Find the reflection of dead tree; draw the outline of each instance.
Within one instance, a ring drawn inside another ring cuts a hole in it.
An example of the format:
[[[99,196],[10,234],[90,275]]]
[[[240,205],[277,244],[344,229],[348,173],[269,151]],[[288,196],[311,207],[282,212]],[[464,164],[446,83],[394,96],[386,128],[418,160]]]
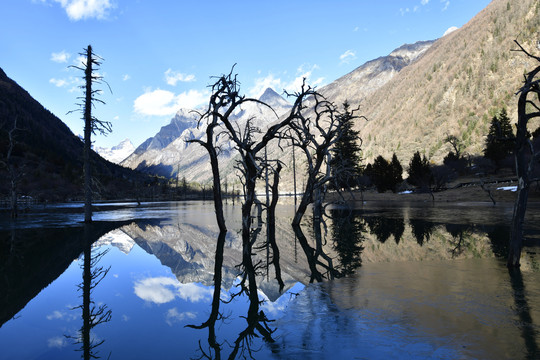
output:
[[[268,219],[267,223],[268,231],[268,242],[272,249],[272,262],[274,266],[277,280],[279,284],[279,288],[280,292],[284,289],[284,284],[281,276],[280,257],[280,253],[276,241],[275,229],[276,223],[275,211],[277,204],[279,195],[278,191],[280,175],[280,171],[282,170],[282,166],[279,161],[275,170],[274,171],[274,180],[271,187],[272,194],[272,198],[268,210]]]
[[[530,177],[532,173],[534,165],[540,158],[540,152],[536,152],[529,137],[529,132],[527,128],[528,123],[531,119],[540,118],[540,79],[537,77],[540,72],[540,66],[536,66],[532,71],[525,75],[524,83],[517,93],[519,94],[518,103],[518,116],[515,152],[516,172],[518,179],[517,196],[515,202],[511,228],[510,243],[509,253],[507,263],[507,267],[519,267],[523,240],[523,226],[528,198],[529,187],[531,182]],[[520,51],[526,54],[529,58],[534,59],[540,62],[540,57],[532,55],[528,52],[516,41]],[[527,156],[530,151],[530,158],[527,162]]]
[[[322,242],[321,238],[316,238],[317,243],[315,249],[309,245],[308,241],[301,228],[299,225],[292,225],[293,229],[298,240],[306,256],[311,273],[310,278],[310,282],[322,282],[324,277],[322,273],[319,270],[317,266],[321,266],[322,268],[326,270],[327,276],[328,278],[332,278],[338,275],[333,267],[331,259],[322,251]],[[327,263],[324,263],[318,259],[322,255],[327,261]]]
[[[86,360],[94,358],[99,358],[96,348],[102,344],[105,340],[94,342],[91,337],[91,330],[100,324],[111,321],[112,311],[104,304],[97,306],[92,299],[92,292],[106,276],[110,269],[110,267],[106,269],[98,265],[99,261],[105,256],[108,250],[96,253],[93,253],[91,247],[91,241],[87,235],[86,240],[83,258],[83,282],[78,287],[82,292],[83,304],[73,309],[82,309],[82,314],[83,324],[79,331],[79,337],[70,337],[75,340],[77,344],[81,344],[80,351],[84,352],[82,357]],[[85,225],[85,235],[89,234],[88,225]]]

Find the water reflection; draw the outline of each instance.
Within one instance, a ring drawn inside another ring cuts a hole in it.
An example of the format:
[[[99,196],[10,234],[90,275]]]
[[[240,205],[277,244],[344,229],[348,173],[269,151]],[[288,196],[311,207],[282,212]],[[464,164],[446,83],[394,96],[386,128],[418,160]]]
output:
[[[211,220],[213,207],[199,203],[193,213],[186,204],[171,205],[169,218],[126,223],[113,233],[94,242],[114,226],[103,224],[93,229],[91,236],[85,236],[81,228],[2,232],[0,260],[0,311],[6,324],[0,328],[0,346],[5,348],[13,336],[9,332],[26,326],[33,309],[48,301],[46,290],[30,302],[47,285],[54,290],[67,274],[59,276],[82,251],[86,262],[88,249],[85,239],[90,238],[96,250],[113,249],[88,266],[102,274],[113,264],[106,278],[94,277],[98,284],[90,285],[96,292],[79,307],[87,314],[96,314],[94,325],[106,321],[108,310],[113,309],[116,315],[104,326],[92,326],[92,321],[82,324],[64,309],[78,305],[72,300],[52,305],[40,313],[47,325],[59,324],[55,330],[42,335],[57,352],[47,354],[49,358],[73,358],[60,350],[68,347],[60,334],[82,334],[73,336],[92,351],[105,339],[99,350],[104,357],[111,353],[111,358],[157,357],[226,358],[353,358],[359,354],[367,358],[538,358],[540,304],[540,282],[534,248],[524,255],[522,273],[509,273],[498,258],[505,258],[507,229],[491,221],[477,223],[465,218],[445,222],[443,217],[412,209],[365,209],[361,211],[332,209],[322,223],[309,219],[299,227],[290,227],[292,207],[279,207],[273,222],[264,216],[265,207],[255,206],[248,246],[243,241],[238,207],[225,206],[228,232],[219,233]],[[6,353],[8,358],[22,357],[23,348]],[[74,289],[73,283],[56,291],[65,296]],[[27,358],[36,358],[41,350],[36,350]],[[85,338],[84,331],[96,334]],[[39,285],[31,285],[37,277]],[[77,268],[77,283],[81,274]]]
[[[112,316],[112,310],[108,308],[106,304],[100,303],[98,306],[92,297],[92,293],[109,272],[110,267],[106,268],[99,265],[100,260],[107,254],[108,250],[100,251],[92,249],[92,245],[97,239],[91,237],[91,224],[84,224],[85,245],[83,255],[83,279],[82,283],[78,285],[78,289],[82,294],[82,304],[73,309],[82,310],[82,325],[78,332],[78,336],[65,336],[74,340],[75,344],[80,345],[79,351],[83,352],[82,358],[86,360],[99,358],[99,354],[98,347],[104,343],[105,339],[98,339],[92,334],[92,330],[99,325],[110,321]]]

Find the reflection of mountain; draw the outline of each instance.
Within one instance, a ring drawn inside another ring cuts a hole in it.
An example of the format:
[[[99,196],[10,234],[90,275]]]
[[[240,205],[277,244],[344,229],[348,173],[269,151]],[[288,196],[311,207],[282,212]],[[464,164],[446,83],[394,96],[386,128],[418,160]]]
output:
[[[116,229],[100,237],[98,241],[93,246],[100,246],[111,245],[117,247],[121,251],[127,255],[131,250],[135,244],[132,238],[127,235],[122,231],[118,229]]]
[[[36,229],[5,231],[0,232],[0,326],[17,314],[32,299],[41,291],[65,271],[72,262],[82,253],[86,237],[93,242],[107,232],[126,224],[126,222],[95,222],[85,228],[79,227],[46,229],[34,230]]]
[[[162,264],[170,268],[180,282],[184,284],[191,283],[201,283],[207,286],[213,286],[213,275],[215,250],[218,233],[207,228],[191,224],[163,225],[152,225],[140,226],[134,223],[122,228],[139,246],[147,252],[156,256]],[[226,239],[223,267],[223,288],[231,289],[240,272],[236,266],[240,263],[242,256],[241,237],[236,231],[228,231]],[[290,245],[284,245],[285,252],[280,246],[280,251],[287,255],[281,261],[285,286],[284,292],[299,281],[305,281],[307,274],[306,268],[302,268],[303,260],[296,264],[292,257],[294,250],[290,249]],[[266,268],[262,269],[258,281],[260,290],[273,302],[280,296],[278,283],[274,280],[273,267],[269,266],[267,275]],[[266,264],[266,252],[255,256],[255,262],[260,261]],[[291,229],[290,236],[283,236],[283,239],[295,239]],[[259,239],[257,244],[263,241]]]

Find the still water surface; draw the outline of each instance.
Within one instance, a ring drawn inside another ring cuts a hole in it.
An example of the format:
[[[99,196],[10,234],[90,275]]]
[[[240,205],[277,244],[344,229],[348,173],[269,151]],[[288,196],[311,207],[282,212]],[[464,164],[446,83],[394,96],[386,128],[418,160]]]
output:
[[[237,297],[242,249],[239,231],[241,227],[239,205],[226,204],[228,231],[225,244],[220,318],[214,326],[219,349],[210,346],[208,329],[194,329],[186,325],[200,325],[208,319],[212,305],[215,245],[218,236],[212,202],[183,202],[177,203],[145,204],[141,207],[103,209],[93,217],[99,221],[90,228],[82,226],[80,214],[56,208],[23,217],[15,223],[1,222],[0,297],[0,359],[70,359],[82,357],[84,292],[83,272],[86,244],[92,242],[92,271],[96,276],[89,281],[90,308],[111,316],[91,329],[89,343],[95,345],[91,352],[103,358],[120,359],[170,359],[227,358],[237,349],[236,358],[275,359],[515,359],[540,358],[540,266],[535,247],[525,247],[521,271],[508,272],[504,260],[511,209],[503,207],[453,207],[408,206],[387,208],[375,206],[355,211],[331,210],[318,243],[312,222],[308,220],[303,229],[309,247],[304,246],[290,226],[294,206],[286,203],[279,205],[276,233],[284,288],[281,292],[276,281],[271,251],[265,247],[264,225],[255,244],[259,301],[272,332],[272,342],[253,336],[242,337],[249,300],[245,295]],[[534,207],[528,219],[527,234],[533,243],[540,233]],[[307,254],[316,254],[314,263],[325,281],[310,283],[315,277]]]

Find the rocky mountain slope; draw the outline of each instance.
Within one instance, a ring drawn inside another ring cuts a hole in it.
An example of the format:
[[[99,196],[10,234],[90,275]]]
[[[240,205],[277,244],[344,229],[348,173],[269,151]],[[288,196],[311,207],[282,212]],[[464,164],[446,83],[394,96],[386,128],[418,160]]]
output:
[[[440,162],[450,149],[444,142],[445,135],[455,135],[463,141],[469,154],[481,154],[491,118],[503,107],[507,107],[508,113],[513,121],[517,120],[516,108],[517,98],[514,94],[520,87],[524,73],[531,70],[536,65],[522,53],[511,51],[517,48],[513,41],[518,40],[526,49],[538,55],[540,35],[540,2],[533,0],[517,1],[495,0],[463,27],[438,40],[415,62],[404,68],[392,79],[361,102],[362,112],[370,121],[359,121],[356,125],[363,139],[364,156],[369,161],[380,154],[388,158],[395,152],[402,163],[407,164],[413,153],[418,150],[433,161]],[[342,87],[344,82],[339,80],[335,87]]]
[[[189,181],[197,181],[204,184],[211,175],[210,167],[206,150],[196,143],[186,143],[187,140],[202,138],[205,134],[205,123],[197,128],[198,115],[194,112],[181,109],[168,126],[163,127],[155,137],[149,139],[135,150],[133,154],[124,161],[122,165],[135,169],[168,177],[184,177]],[[260,100],[272,106],[275,113],[269,108],[258,103],[247,103],[234,115],[233,120],[239,129],[243,129],[249,119],[253,119],[253,125],[262,129],[266,128],[271,123],[275,121],[292,106],[272,89],[268,89],[261,95]],[[231,158],[235,156],[234,152],[231,152],[232,144],[227,142],[224,137],[219,142],[222,163],[224,167],[232,168]]]

